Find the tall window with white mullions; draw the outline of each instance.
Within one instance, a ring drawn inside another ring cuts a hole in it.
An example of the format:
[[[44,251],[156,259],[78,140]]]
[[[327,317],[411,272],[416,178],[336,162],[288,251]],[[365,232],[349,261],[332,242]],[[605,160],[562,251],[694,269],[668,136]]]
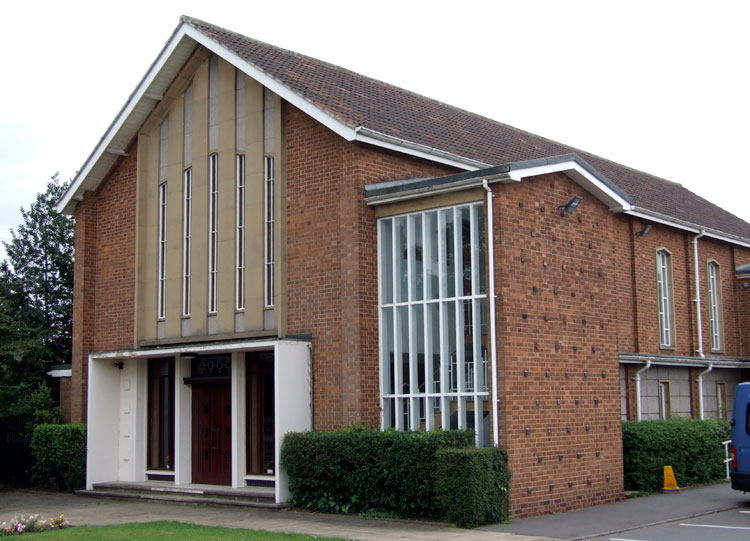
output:
[[[192,236],[192,132],[193,92],[191,83],[185,91],[184,108],[183,143],[183,217],[182,276],[182,316],[187,319],[191,314]]]
[[[708,280],[709,308],[711,335],[711,350],[718,351],[722,349],[721,323],[721,309],[720,266],[714,261],[708,262]]]
[[[419,212],[380,219],[378,225],[380,348],[382,421],[383,427],[409,430],[426,429],[473,428],[479,445],[489,445],[488,336],[484,205],[478,203]]]
[[[275,189],[274,182],[274,158],[266,155],[264,169],[264,238],[264,301],[266,309],[274,306],[274,240],[275,226],[274,193]]]
[[[164,182],[159,185],[159,202],[158,225],[158,305],[157,310],[159,319],[164,319],[166,316],[166,261],[167,239],[167,182]]]
[[[182,307],[182,313],[183,317],[188,317],[191,313],[191,259],[192,237],[192,168],[188,168],[183,175],[183,262],[182,295],[183,300]]]
[[[236,287],[235,295],[236,301],[236,310],[243,310],[245,307],[245,188],[245,156],[239,153],[236,157],[236,238],[236,277],[235,281]]]
[[[209,156],[209,165],[208,224],[209,228],[208,235],[208,314],[215,314],[217,310],[217,273],[218,269],[217,262],[218,240],[218,155],[214,153]]]
[[[665,250],[659,250],[657,253],[657,284],[659,317],[660,345],[663,347],[674,347],[673,310],[672,274],[671,265],[671,254]]]
[[[168,148],[169,116],[163,120],[160,129],[159,156],[159,177],[160,183],[158,187],[158,217],[157,290],[157,317],[160,321],[166,318],[166,262],[167,240],[167,200]]]

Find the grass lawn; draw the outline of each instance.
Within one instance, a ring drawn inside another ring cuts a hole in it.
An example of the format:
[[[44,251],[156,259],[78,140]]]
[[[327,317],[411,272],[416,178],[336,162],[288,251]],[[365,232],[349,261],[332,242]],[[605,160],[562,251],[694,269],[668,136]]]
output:
[[[294,534],[276,533],[258,530],[205,526],[169,521],[159,521],[146,523],[136,523],[106,526],[79,526],[35,534],[45,539],[64,540],[70,539],[81,540],[111,540],[134,539],[149,539],[158,538],[163,541],[176,540],[209,540],[213,539],[230,540],[287,540],[292,541],[309,539],[334,540],[340,538],[329,538],[317,537],[301,534]]]

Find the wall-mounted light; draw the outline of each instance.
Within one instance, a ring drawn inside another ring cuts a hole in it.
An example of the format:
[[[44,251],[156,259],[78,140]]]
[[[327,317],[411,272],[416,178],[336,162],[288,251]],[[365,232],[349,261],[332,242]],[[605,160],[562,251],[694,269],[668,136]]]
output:
[[[648,224],[640,231],[636,232],[636,235],[640,237],[644,237],[648,235],[652,228],[652,224]]]
[[[187,359],[193,359],[199,357],[199,354],[194,352],[184,352],[180,354],[181,357]]]
[[[582,200],[582,197],[578,196],[574,196],[568,203],[558,206],[558,211],[559,209],[562,217],[566,213],[573,213],[579,204]]]
[[[121,361],[117,362],[115,362],[113,363],[113,367],[117,368],[118,370],[122,370],[124,367],[124,363]]]

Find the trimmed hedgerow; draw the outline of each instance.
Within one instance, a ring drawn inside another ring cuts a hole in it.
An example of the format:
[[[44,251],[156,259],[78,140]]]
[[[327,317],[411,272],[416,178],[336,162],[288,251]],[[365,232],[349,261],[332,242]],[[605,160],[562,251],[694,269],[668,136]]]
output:
[[[41,424],[35,428],[31,443],[31,447],[35,462],[32,471],[32,481],[39,486],[50,486],[60,490],[72,491],[84,487],[86,470],[86,425],[80,424]]]
[[[409,517],[439,518],[441,511],[435,492],[437,473],[436,451],[445,448],[469,447],[474,445],[473,431],[441,430],[426,432],[388,431],[347,429],[331,432],[318,432],[290,433],[285,436],[281,453],[281,464],[288,471],[290,492],[296,505],[324,512],[380,512]]]
[[[507,521],[509,514],[509,497],[508,493],[510,478],[506,451],[500,448],[490,447],[486,448],[452,449],[440,449],[436,454],[438,467],[437,496],[444,513],[444,517],[458,526],[468,528]]]
[[[721,442],[729,439],[730,430],[728,422],[715,420],[697,420],[686,418],[676,418],[665,421],[631,421],[623,422],[623,454],[625,489],[652,492],[660,490],[663,485],[663,466],[672,466],[678,486],[686,486],[720,480],[726,476],[726,470],[723,462],[725,453]]]

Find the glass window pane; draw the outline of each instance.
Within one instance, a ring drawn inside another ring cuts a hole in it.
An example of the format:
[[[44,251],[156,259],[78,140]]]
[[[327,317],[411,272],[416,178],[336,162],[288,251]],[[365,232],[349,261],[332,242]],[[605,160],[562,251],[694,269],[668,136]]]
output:
[[[383,357],[383,392],[386,394],[394,394],[394,379],[395,375],[394,366],[395,353],[394,344],[394,331],[393,308],[382,308],[382,336],[381,349]]]
[[[408,249],[407,236],[407,223],[405,217],[395,218],[396,238],[396,250],[395,259],[397,279],[396,286],[396,302],[403,302],[407,301],[408,288],[407,275],[408,271],[407,262]]]
[[[458,293],[459,296],[472,294],[472,252],[470,207],[464,207],[459,210],[460,221],[461,247],[461,252],[457,258],[461,265],[461,278],[459,282],[460,289]]]
[[[381,304],[389,304],[393,302],[393,250],[392,227],[392,219],[380,221],[380,247],[381,265],[380,272]]]
[[[477,243],[476,247],[477,255],[476,268],[474,271],[475,278],[478,279],[480,294],[486,294],[487,290],[486,261],[486,243],[487,241],[485,232],[484,215],[484,209],[483,205],[474,205],[472,209],[474,216],[475,227],[477,232],[476,235]]]
[[[424,280],[422,234],[422,218],[420,214],[409,216],[410,224],[409,233],[410,237],[409,244],[409,255],[412,272],[411,277],[411,300],[422,300],[423,296]]]
[[[440,383],[441,379],[440,374],[440,328],[439,307],[439,303],[431,303],[427,305],[427,315],[428,319],[427,323],[429,331],[430,345],[430,358],[432,363],[431,367],[432,381],[432,387],[428,392],[441,393]]]
[[[458,354],[456,344],[456,313],[455,309],[456,303],[452,301],[443,303],[444,311],[444,325],[442,337],[446,344],[449,353],[448,380],[448,392],[456,392],[458,389]]]
[[[409,359],[410,348],[409,339],[409,315],[407,306],[397,306],[398,314],[399,344],[400,358],[400,367],[396,367],[400,372],[402,385],[396,391],[400,394],[408,394],[410,391],[409,384],[410,380]],[[398,376],[399,372],[397,370],[397,376],[396,380],[398,385],[399,380]]]
[[[455,296],[455,275],[456,271],[454,233],[453,209],[449,209],[440,211],[441,230],[440,249],[442,257],[440,270],[443,278],[442,293],[443,298]]]
[[[424,224],[426,240],[425,245],[425,271],[427,274],[427,290],[426,299],[439,299],[439,252],[438,217],[437,212],[429,212],[424,215]]]
[[[431,405],[430,408],[431,415],[433,416],[433,427],[436,429],[442,428],[441,400],[442,399],[438,397],[434,397],[429,399]]]
[[[425,352],[424,329],[424,305],[420,305],[412,306],[412,323],[413,341],[415,349],[412,353],[412,374],[411,381],[416,384],[416,388],[411,389],[411,394],[421,393],[425,393]]]

